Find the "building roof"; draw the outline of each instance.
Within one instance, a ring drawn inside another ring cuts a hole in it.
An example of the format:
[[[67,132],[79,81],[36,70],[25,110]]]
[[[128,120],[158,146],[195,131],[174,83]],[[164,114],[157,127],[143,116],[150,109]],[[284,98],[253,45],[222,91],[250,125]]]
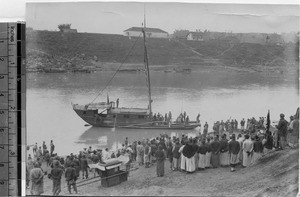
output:
[[[161,33],[168,33],[158,28],[145,28],[145,30],[146,32]],[[142,27],[132,27],[126,30],[124,30],[124,32],[131,31],[136,31],[141,32],[144,28]]]
[[[190,32],[187,34],[191,34],[195,36],[201,36],[205,33],[201,32]]]
[[[150,113],[149,109],[141,108],[125,108],[121,107],[123,108],[113,108],[111,109],[111,113],[116,114],[132,114],[139,115],[148,114]]]
[[[194,39],[197,38],[198,39],[202,39],[202,38],[204,34],[203,32],[189,32],[187,36],[191,34]]]

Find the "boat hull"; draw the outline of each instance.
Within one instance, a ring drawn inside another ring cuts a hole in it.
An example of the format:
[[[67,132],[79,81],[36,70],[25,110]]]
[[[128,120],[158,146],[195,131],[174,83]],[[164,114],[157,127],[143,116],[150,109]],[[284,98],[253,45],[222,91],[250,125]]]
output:
[[[129,117],[125,118],[124,117],[120,115],[110,114],[102,115],[97,113],[97,110],[82,110],[74,109],[78,116],[80,117],[86,122],[91,125],[95,127],[120,128],[135,129],[149,129],[172,130],[191,130],[196,128],[201,125],[197,123],[184,124],[182,123],[176,123],[168,124],[167,122],[161,121],[153,121],[153,119],[146,115],[142,118],[138,118],[142,115],[135,115],[137,116],[132,115],[128,118]]]
[[[119,126],[119,128],[123,128],[136,129],[151,129],[168,130],[191,130],[195,129],[199,126],[201,125],[189,125],[191,124],[181,125],[171,124],[170,126],[166,125],[161,125],[145,126]]]

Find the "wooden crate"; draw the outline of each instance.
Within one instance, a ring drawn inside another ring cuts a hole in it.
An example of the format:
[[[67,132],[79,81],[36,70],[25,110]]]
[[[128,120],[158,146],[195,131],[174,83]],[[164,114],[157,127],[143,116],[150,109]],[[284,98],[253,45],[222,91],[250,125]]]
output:
[[[110,178],[103,177],[101,181],[101,186],[106,187],[110,187],[116,185],[118,185],[120,182],[120,176],[118,175],[119,176],[108,177]]]
[[[119,173],[122,173],[118,176],[120,177],[120,182],[123,182],[128,180],[128,174],[129,172],[128,171],[124,171],[120,170]]]

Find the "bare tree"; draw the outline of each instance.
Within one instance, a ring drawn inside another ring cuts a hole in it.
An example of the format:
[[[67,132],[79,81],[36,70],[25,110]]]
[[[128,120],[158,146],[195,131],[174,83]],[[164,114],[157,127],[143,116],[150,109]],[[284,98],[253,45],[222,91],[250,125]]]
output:
[[[71,29],[71,24],[60,24],[59,23],[58,28],[60,31],[61,33],[63,30],[64,29]]]
[[[175,30],[173,33],[174,38],[177,39],[181,39],[186,38],[187,34],[188,36],[189,30]]]

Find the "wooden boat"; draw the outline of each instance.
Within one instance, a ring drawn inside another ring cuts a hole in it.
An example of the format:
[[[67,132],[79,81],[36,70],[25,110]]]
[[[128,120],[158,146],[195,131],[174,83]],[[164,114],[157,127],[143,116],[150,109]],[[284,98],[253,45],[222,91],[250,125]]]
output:
[[[144,46],[144,62],[147,81],[148,89],[148,108],[120,108],[114,101],[110,102],[107,98],[107,102],[91,103],[84,105],[72,104],[74,110],[84,121],[93,126],[98,127],[123,128],[140,129],[163,129],[186,130],[190,130],[200,126],[200,123],[193,122],[187,123],[175,123],[168,121],[156,121],[152,113],[152,101],[151,97],[150,76],[147,51],[145,39],[146,39],[145,32],[145,25],[142,34],[143,32]]]

